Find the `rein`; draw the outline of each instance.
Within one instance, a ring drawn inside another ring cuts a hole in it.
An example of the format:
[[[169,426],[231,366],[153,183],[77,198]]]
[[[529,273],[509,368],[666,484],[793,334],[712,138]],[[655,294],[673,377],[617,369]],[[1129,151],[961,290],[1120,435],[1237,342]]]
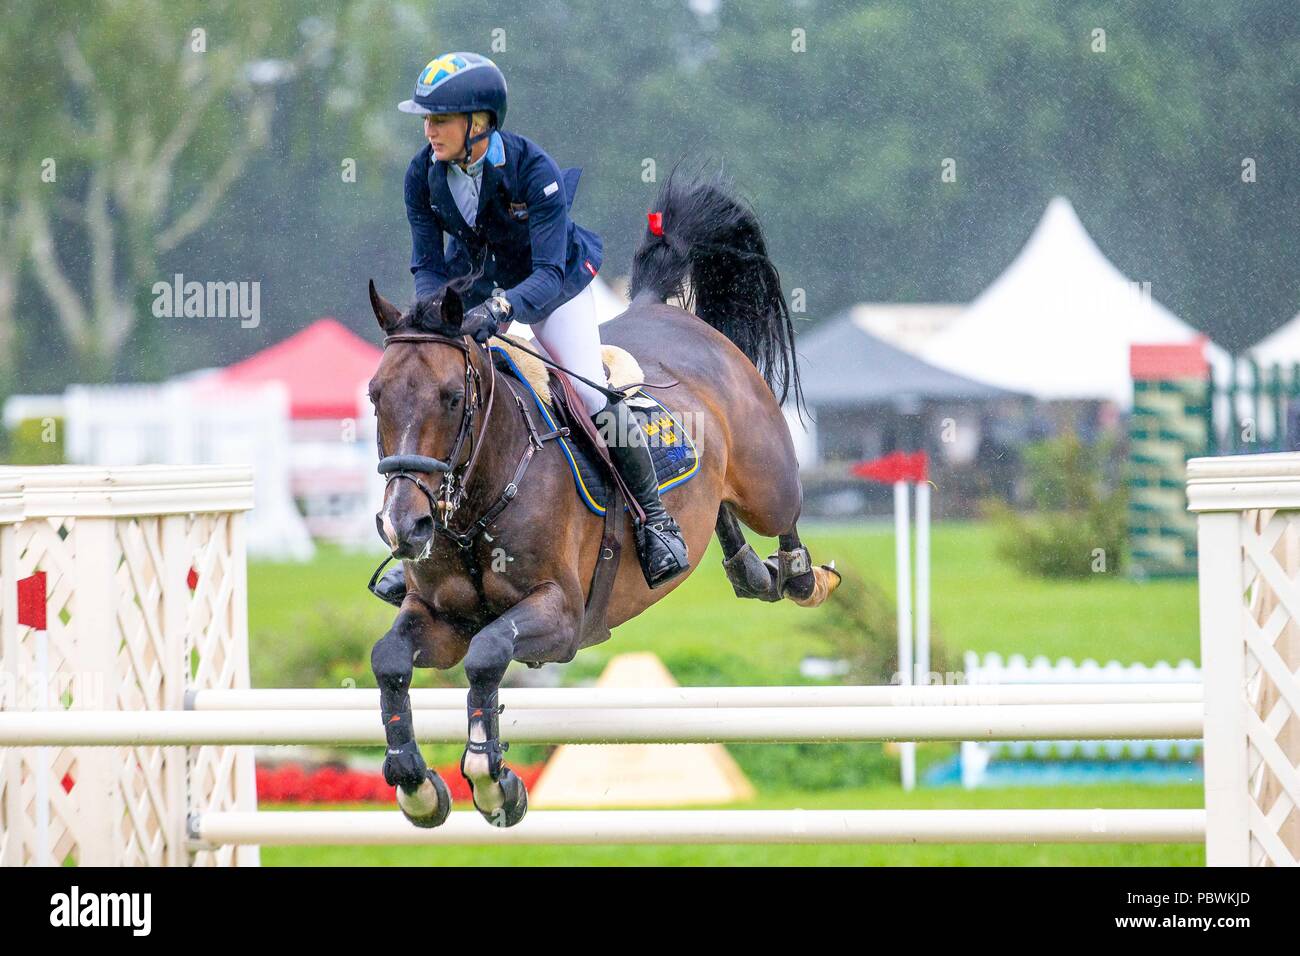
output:
[[[669,388],[679,384],[678,380],[672,379],[658,383],[646,381],[625,384],[620,388],[612,388],[605,384],[595,382],[563,366],[546,356],[534,351],[515,339],[508,338],[495,332],[492,337],[500,340],[539,360],[544,364],[588,385],[600,392],[611,402],[621,401],[627,397],[631,390],[638,387]]]

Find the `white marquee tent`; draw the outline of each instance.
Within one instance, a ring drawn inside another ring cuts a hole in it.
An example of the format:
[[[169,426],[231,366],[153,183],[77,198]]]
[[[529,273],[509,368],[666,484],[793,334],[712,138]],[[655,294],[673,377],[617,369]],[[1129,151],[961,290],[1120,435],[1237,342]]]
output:
[[[917,354],[926,361],[973,379],[1047,400],[1109,400],[1126,409],[1132,405],[1132,388],[1129,372],[1129,349],[1132,344],[1168,344],[1192,342],[1200,333],[1155,301],[1142,285],[1130,282],[1099,250],[1067,199],[1056,196],[1013,263],[946,328],[924,343]],[[1207,356],[1217,371],[1227,368],[1229,358],[1219,347],[1207,342]]]
[[[1291,365],[1300,361],[1300,313],[1262,339],[1249,349],[1249,353],[1261,365],[1281,364],[1289,370]]]

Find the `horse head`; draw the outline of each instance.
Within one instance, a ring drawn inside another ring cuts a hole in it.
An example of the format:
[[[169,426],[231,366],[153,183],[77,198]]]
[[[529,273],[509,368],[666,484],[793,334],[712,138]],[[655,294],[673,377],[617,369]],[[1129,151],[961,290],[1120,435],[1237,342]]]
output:
[[[480,350],[459,332],[464,308],[458,291],[450,286],[420,301],[406,314],[378,294],[372,281],[369,287],[371,305],[385,338],[385,350],[377,371],[369,384],[369,397],[375,409],[381,473],[388,478],[382,511],[375,517],[379,532],[396,557],[412,560],[427,555],[437,523],[446,523],[463,493],[472,451],[475,412],[483,399]]]

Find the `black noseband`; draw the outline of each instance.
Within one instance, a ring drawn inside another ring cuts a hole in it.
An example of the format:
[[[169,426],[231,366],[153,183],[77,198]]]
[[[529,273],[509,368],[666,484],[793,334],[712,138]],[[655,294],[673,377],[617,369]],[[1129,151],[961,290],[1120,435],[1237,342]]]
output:
[[[385,475],[401,472],[428,473],[444,473],[452,470],[452,465],[448,462],[433,457],[418,455],[394,455],[384,457],[378,462],[378,474]]]

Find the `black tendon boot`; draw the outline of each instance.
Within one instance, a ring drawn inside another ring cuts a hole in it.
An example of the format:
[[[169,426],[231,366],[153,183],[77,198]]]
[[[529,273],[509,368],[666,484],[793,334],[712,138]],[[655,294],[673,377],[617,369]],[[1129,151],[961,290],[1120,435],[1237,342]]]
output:
[[[591,417],[609,448],[613,463],[646,514],[646,522],[636,526],[636,546],[647,586],[656,588],[689,569],[687,548],[679,527],[663,506],[658,490],[658,483],[646,435],[624,401],[612,401]]]

